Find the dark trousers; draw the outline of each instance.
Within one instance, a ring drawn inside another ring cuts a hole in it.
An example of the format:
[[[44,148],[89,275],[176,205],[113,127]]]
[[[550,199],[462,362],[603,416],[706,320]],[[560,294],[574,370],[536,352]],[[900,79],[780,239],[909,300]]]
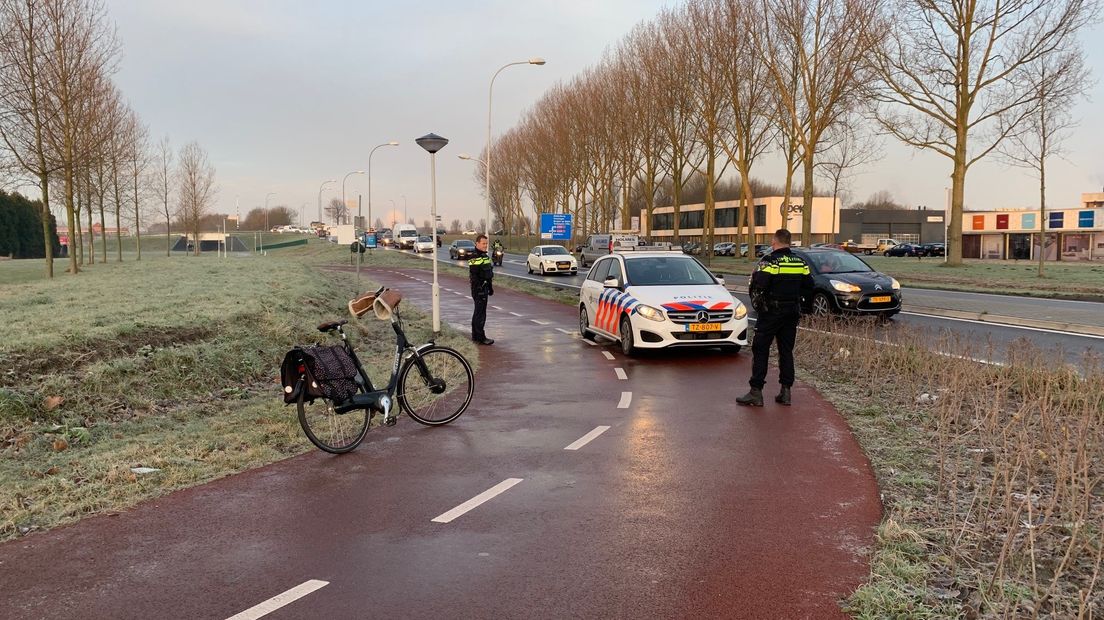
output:
[[[486,338],[484,329],[485,327],[488,299],[486,294],[479,291],[473,290],[472,295],[474,302],[474,310],[472,318],[472,338],[475,340],[482,340]]]
[[[772,341],[776,341],[779,355],[780,384],[787,387],[792,386],[795,380],[793,349],[796,339],[797,328],[800,318],[799,307],[772,306],[758,315],[752,347],[753,355],[753,369],[749,383],[752,388],[762,389],[766,381],[769,354]]]

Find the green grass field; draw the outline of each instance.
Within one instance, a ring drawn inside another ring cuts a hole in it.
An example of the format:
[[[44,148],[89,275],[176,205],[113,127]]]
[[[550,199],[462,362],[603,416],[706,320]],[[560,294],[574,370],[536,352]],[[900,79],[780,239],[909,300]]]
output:
[[[307,247],[260,255],[143,258],[143,262],[100,263],[75,276],[62,272],[52,280],[41,278],[0,287],[0,321],[9,326],[0,349],[0,540],[55,526],[89,514],[120,510],[144,499],[313,449],[299,429],[292,409],[283,406],[277,366],[290,346],[325,340],[313,327],[324,320],[349,316],[344,304],[356,293],[354,275],[323,268],[348,259],[348,250],[320,242]],[[373,379],[383,381],[390,370],[394,337],[388,324],[371,320],[355,322],[349,331]],[[428,317],[409,306],[403,314],[411,340],[424,343],[432,335]],[[448,329],[438,341],[460,350],[477,366],[475,347],[464,335]],[[157,467],[157,474],[135,475],[131,467]],[[0,262],[0,273],[24,266]]]

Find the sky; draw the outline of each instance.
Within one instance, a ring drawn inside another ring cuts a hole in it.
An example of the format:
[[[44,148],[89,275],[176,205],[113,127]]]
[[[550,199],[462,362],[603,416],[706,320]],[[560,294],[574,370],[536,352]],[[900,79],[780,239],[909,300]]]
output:
[[[668,3],[655,0],[527,0],[367,2],[272,0],[106,0],[123,49],[115,79],[122,92],[149,127],[154,140],[168,135],[176,149],[193,139],[206,149],[217,172],[216,212],[244,215],[274,191],[268,206],[284,205],[303,214],[304,223],[317,217],[320,184],[336,178],[322,193],[323,204],[342,193],[341,180],[349,172],[367,169],[371,148],[394,139],[401,145],[377,149],[371,160],[371,216],[388,222],[406,213],[419,224],[430,217],[430,158],[413,140],[432,131],[451,140],[437,156],[437,206],[443,221],[479,221],[485,211],[481,187],[473,177],[475,163],[456,158],[461,153],[479,154],[485,143],[490,78],[501,65],[538,56],[547,59],[545,66],[521,65],[505,69],[495,82],[492,123],[495,136],[515,125],[546,90],[592,66],[636,24],[653,18]],[[1096,80],[1089,97],[1075,112],[1082,124],[1068,141],[1065,159],[1055,159],[1048,172],[1048,207],[1078,207],[1081,192],[1104,191],[1104,85],[1104,27],[1099,24],[1082,36]],[[856,172],[848,190],[856,201],[885,189],[904,205],[943,208],[951,163],[941,156],[913,150],[886,138],[881,159]],[[969,208],[995,209],[1038,206],[1038,184],[1029,171],[1008,167],[993,159],[975,165],[967,181],[966,202]],[[363,215],[369,215],[368,175],[353,175],[344,183],[347,200],[362,196]],[[780,184],[781,165],[769,162],[752,175]]]

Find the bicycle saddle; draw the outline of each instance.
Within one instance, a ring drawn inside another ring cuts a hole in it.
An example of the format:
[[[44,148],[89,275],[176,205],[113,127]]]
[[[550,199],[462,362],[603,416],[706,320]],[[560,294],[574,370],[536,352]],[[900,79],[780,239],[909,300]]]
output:
[[[324,322],[318,325],[317,329],[321,332],[325,333],[336,329],[339,327],[348,323],[348,320],[340,320],[334,321]]]

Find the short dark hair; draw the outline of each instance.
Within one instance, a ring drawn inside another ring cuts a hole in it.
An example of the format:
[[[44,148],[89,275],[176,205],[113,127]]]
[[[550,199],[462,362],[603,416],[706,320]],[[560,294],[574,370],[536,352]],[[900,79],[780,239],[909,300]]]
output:
[[[485,234],[480,234],[476,236],[475,243],[479,243],[480,241],[488,239],[487,235]]]
[[[774,236],[774,240],[781,244],[790,245],[791,241],[791,232],[784,228],[782,228],[775,231]]]

